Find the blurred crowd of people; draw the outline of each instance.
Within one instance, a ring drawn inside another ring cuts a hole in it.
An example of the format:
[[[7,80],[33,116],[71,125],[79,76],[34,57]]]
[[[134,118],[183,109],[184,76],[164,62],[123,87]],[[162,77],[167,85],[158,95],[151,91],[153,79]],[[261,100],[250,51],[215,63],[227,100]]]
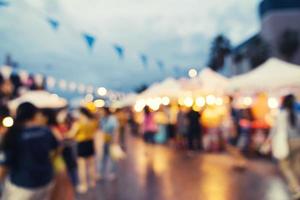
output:
[[[194,152],[226,152],[234,158],[234,168],[238,170],[243,170],[247,169],[248,156],[262,156],[266,158],[273,158],[277,161],[279,168],[286,179],[294,199],[300,199],[300,185],[299,181],[300,173],[299,161],[300,143],[300,118],[299,105],[294,95],[290,94],[282,97],[280,107],[275,109],[260,105],[256,108],[250,106],[238,108],[235,105],[236,99],[229,97],[227,102],[220,113],[220,107],[212,106],[207,105],[198,110],[192,107],[178,106],[164,106],[156,111],[152,111],[146,106],[142,115],[137,117],[140,125],[140,133],[144,138],[144,142],[152,144],[167,144],[175,148],[187,150],[188,155],[194,155]]]
[[[20,78],[13,75],[7,79],[0,76],[0,169],[2,200],[27,199],[74,199],[75,192],[86,193],[89,189],[95,188],[98,180],[111,181],[117,179],[118,162],[126,157],[128,134],[141,138],[149,145],[165,145],[183,152],[192,157],[198,152],[227,152],[235,159],[234,168],[243,170],[247,168],[247,155],[273,156],[278,161],[279,167],[286,178],[290,188],[296,198],[300,198],[300,184],[298,180],[299,172],[295,161],[299,155],[300,146],[299,121],[299,109],[296,105],[296,98],[292,95],[283,96],[280,109],[271,109],[260,106],[237,107],[235,98],[229,97],[224,98],[222,105],[205,105],[201,107],[187,106],[172,103],[154,110],[146,105],[141,113],[130,107],[119,109],[111,107],[96,108],[92,109],[87,106],[71,110],[67,108],[50,109],[46,108],[40,108],[29,102],[21,103],[15,111],[9,110],[7,106],[8,101],[17,97],[25,90],[43,89],[42,85],[38,86],[30,76],[26,82],[22,82]]]
[[[98,180],[112,180],[116,179],[117,162],[124,157],[125,146],[125,132],[121,115],[106,108],[93,112],[87,108],[83,107],[69,112],[66,108],[58,109],[39,108],[28,102],[20,104],[14,118],[14,123],[11,127],[1,126],[0,176],[3,184],[2,192],[2,199],[74,199],[75,192],[82,193],[86,193],[90,188],[94,188]],[[10,115],[9,110],[4,106],[0,108],[1,120]]]

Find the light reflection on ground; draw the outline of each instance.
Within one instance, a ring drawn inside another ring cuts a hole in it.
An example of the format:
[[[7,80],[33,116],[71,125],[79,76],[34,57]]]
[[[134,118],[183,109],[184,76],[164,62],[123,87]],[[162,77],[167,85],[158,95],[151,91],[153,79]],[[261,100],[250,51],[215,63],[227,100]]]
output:
[[[145,145],[141,139],[131,138],[128,142],[127,158],[119,164],[118,180],[111,182],[104,181],[99,182],[97,188],[85,195],[79,196],[78,200],[91,200],[95,199],[112,200],[286,200],[290,199],[286,189],[285,184],[280,177],[274,163],[263,161],[249,161],[248,168],[245,172],[238,172],[232,169],[233,159],[225,154],[197,154],[191,157],[181,151],[177,151],[168,147],[157,145]]]

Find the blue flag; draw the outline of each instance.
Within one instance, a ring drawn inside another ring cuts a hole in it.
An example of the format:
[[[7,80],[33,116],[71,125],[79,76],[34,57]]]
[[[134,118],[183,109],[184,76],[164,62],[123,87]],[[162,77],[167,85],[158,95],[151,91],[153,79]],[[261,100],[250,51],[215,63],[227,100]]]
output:
[[[157,63],[158,66],[161,71],[164,70],[164,63],[160,60],[158,60]]]
[[[114,45],[114,47],[115,51],[120,59],[123,59],[124,57],[124,51],[125,51],[123,47],[119,45]]]
[[[52,18],[48,18],[47,20],[53,30],[57,30],[58,29],[60,24],[59,21]]]
[[[179,77],[181,73],[181,70],[179,66],[174,66],[173,71],[175,75],[175,77]]]
[[[83,36],[87,45],[88,45],[89,49],[93,49],[94,44],[96,39],[95,37],[89,34],[85,33],[84,32]]]
[[[140,56],[142,63],[144,66],[145,67],[149,66],[148,65],[148,59],[146,55],[145,54],[141,54]]]
[[[5,7],[9,6],[9,2],[0,0],[0,7],[3,6],[1,7]]]

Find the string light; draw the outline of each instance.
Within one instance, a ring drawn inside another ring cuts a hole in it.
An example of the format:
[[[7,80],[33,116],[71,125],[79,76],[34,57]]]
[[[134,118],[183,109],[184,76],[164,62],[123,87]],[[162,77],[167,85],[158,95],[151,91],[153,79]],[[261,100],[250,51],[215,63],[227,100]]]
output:
[[[98,108],[101,108],[105,106],[105,101],[101,99],[98,99],[94,101],[94,105]]]
[[[103,87],[100,87],[100,89],[99,87],[97,91],[98,95],[103,96],[105,96],[107,93],[107,89]]]
[[[198,73],[196,69],[193,68],[189,70],[188,74],[190,78],[195,78],[196,77]]]
[[[2,124],[3,126],[8,128],[13,126],[14,122],[13,118],[9,116],[7,117],[6,117],[2,120]]]

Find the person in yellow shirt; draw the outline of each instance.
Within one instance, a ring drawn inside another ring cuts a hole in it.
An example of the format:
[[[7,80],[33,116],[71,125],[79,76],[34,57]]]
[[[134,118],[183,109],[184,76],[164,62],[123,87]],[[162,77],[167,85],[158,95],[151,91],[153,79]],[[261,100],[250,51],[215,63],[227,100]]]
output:
[[[80,108],[78,120],[74,123],[70,132],[70,135],[74,137],[75,141],[77,142],[78,166],[79,183],[77,189],[78,193],[83,193],[87,192],[88,188],[88,184],[87,183],[89,179],[89,187],[96,187],[96,166],[95,157],[94,138],[97,131],[98,126],[96,121],[93,115],[90,111],[85,108]]]

